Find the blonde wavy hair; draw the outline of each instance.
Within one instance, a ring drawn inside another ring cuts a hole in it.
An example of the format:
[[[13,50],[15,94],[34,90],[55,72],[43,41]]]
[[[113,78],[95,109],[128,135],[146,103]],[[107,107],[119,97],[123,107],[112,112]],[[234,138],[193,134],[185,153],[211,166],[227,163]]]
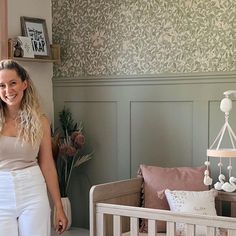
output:
[[[37,147],[40,143],[43,135],[42,118],[43,114],[41,108],[38,95],[32,81],[29,76],[26,70],[20,65],[16,62],[12,60],[2,60],[0,63],[0,71],[5,69],[10,70],[14,70],[22,81],[27,81],[27,87],[24,91],[23,97],[21,103],[20,109],[16,118],[18,126],[18,138],[25,142],[30,143],[33,147]],[[2,132],[5,122],[6,109],[6,105],[0,98],[0,133]]]

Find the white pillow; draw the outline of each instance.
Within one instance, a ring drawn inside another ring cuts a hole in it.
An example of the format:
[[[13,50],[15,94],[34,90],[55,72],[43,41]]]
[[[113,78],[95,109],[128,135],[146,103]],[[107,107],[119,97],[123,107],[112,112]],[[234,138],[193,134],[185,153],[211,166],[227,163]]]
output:
[[[172,191],[166,188],[165,193],[166,197],[170,207],[170,210],[176,212],[182,212],[198,214],[207,215],[211,215],[216,216],[215,201],[215,196],[217,195],[217,191],[213,190],[207,191]],[[177,235],[184,236],[186,235],[185,224],[183,223],[177,223],[176,225],[176,229]],[[199,236],[206,236],[206,227],[204,226],[196,226],[196,235]]]

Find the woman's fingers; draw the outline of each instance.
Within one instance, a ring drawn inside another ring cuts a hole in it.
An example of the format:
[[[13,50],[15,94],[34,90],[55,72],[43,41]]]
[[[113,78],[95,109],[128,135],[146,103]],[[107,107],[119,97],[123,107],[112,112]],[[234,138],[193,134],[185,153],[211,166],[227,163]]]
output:
[[[55,229],[57,233],[61,234],[62,233],[66,230],[67,226],[67,220],[65,219],[61,219],[63,220],[60,220],[57,222],[56,229]]]

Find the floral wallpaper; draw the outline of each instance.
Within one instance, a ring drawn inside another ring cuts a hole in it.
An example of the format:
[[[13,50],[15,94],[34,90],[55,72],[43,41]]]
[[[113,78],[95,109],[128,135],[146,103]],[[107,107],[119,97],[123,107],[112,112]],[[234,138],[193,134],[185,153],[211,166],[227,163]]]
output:
[[[230,0],[108,0],[52,0],[53,26],[53,42],[61,44],[62,64],[54,66],[54,77],[74,77],[91,75],[95,76],[153,74],[161,73],[231,71],[236,70],[236,0]]]

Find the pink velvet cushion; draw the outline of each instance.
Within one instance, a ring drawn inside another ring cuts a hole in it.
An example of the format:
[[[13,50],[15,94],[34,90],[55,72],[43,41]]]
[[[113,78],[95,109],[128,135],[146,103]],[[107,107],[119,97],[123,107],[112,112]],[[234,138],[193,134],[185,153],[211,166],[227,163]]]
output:
[[[144,180],[144,207],[149,208],[161,209],[168,210],[170,209],[166,198],[164,194],[165,189],[176,190],[201,191],[204,190],[208,190],[208,187],[203,184],[203,180],[205,167],[204,166],[195,168],[189,167],[165,168],[154,166],[140,165],[141,174]],[[157,232],[166,232],[166,226],[165,222],[157,222]],[[147,232],[147,222],[145,219],[142,223],[141,232]]]

